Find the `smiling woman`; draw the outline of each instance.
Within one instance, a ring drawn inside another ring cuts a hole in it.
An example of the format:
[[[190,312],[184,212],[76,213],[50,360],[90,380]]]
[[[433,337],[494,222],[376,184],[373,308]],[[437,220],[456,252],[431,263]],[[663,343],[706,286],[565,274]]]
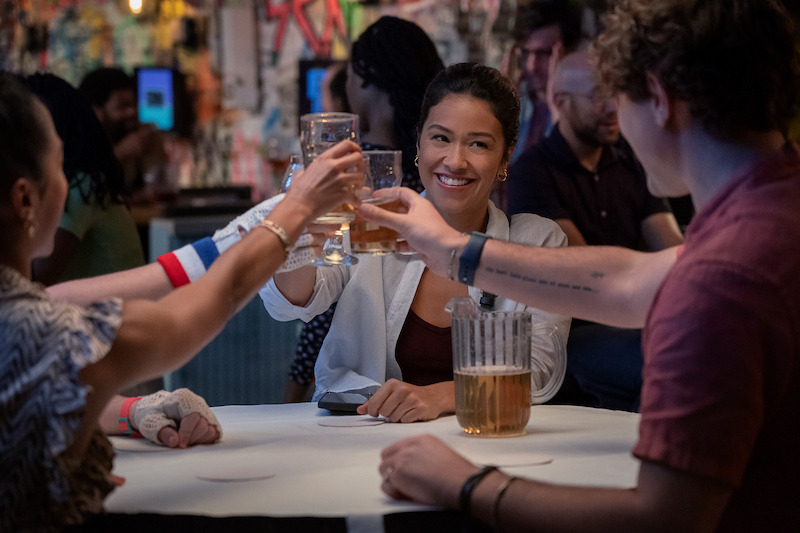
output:
[[[452,298],[468,296],[496,310],[530,310],[535,320],[543,320],[557,327],[557,334],[565,341],[571,319],[530,308],[507,298],[496,298],[490,305],[481,291],[430,272],[418,256],[390,256],[364,256],[356,267],[335,267],[276,275],[260,293],[269,313],[278,320],[310,319],[338,300],[331,329],[323,345],[315,369],[317,389],[314,398],[318,399],[327,391],[343,391],[375,385],[383,385],[358,411],[363,414],[384,415],[396,423],[432,419],[455,411],[450,320],[443,307]],[[417,143],[419,171],[426,195],[450,225],[464,232],[483,232],[496,238],[540,246],[566,246],[566,237],[553,222],[534,215],[518,214],[510,220],[488,199],[493,183],[505,178],[508,159],[517,137],[519,102],[512,84],[494,68],[472,64],[458,64],[441,71],[428,87],[421,109]],[[565,366],[565,351],[552,349],[533,364],[532,400],[537,403],[548,400],[560,386]]]
[[[419,147],[421,176],[428,197],[451,225],[463,231],[484,231],[487,221],[487,202],[492,186],[505,172],[506,153],[500,124],[492,114],[487,102],[470,96],[449,95],[432,109],[420,135]],[[480,129],[474,128],[475,124],[486,125]]]
[[[435,79],[428,89],[423,105],[420,119],[418,145],[420,176],[425,187],[427,199],[431,200],[450,225],[464,232],[485,231],[488,218],[489,194],[494,183],[505,179],[511,150],[517,140],[519,101],[515,90],[509,81],[493,69],[476,65],[462,64],[452,66]]]

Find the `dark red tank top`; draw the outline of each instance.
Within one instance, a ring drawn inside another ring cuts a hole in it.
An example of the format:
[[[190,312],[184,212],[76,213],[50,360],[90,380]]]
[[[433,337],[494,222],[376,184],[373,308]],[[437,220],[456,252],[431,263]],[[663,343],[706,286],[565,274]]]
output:
[[[416,315],[410,309],[397,341],[395,353],[396,360],[402,372],[403,381],[420,386],[446,381],[453,381],[453,365],[451,327],[442,328],[429,324]]]

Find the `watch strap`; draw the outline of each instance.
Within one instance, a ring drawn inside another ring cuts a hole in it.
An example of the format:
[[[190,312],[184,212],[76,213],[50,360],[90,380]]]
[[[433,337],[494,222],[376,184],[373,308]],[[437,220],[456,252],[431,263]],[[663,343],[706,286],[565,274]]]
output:
[[[458,278],[460,282],[470,286],[473,285],[474,279],[479,263],[481,254],[484,246],[489,237],[486,234],[478,232],[472,232],[468,241],[459,259],[459,269]]]

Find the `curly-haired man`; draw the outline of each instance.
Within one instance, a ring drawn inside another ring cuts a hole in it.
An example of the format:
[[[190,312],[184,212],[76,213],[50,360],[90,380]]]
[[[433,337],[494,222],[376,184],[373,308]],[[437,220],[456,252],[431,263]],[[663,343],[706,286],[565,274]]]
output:
[[[632,452],[641,461],[637,484],[633,489],[570,487],[512,478],[502,472],[481,470],[432,437],[416,437],[391,445],[382,454],[383,490],[395,497],[446,506],[457,506],[460,493],[474,516],[506,531],[800,531],[797,481],[800,477],[800,416],[800,182],[800,147],[786,141],[785,132],[796,111],[798,91],[798,54],[789,17],[777,0],[619,0],[596,46],[601,76],[617,95],[620,127],[646,169],[650,191],[663,197],[691,194],[698,211],[688,229],[684,246],[650,254],[612,247],[530,248],[489,240],[478,254],[461,255],[471,240],[470,251],[485,240],[479,235],[463,236],[437,219],[426,201],[405,190],[394,193],[408,206],[408,214],[388,213],[366,206],[359,211],[366,219],[396,228],[435,273],[447,272],[451,257],[467,264],[470,284],[499,295],[513,293],[516,299],[547,310],[614,325],[643,328],[644,367],[639,438]]]

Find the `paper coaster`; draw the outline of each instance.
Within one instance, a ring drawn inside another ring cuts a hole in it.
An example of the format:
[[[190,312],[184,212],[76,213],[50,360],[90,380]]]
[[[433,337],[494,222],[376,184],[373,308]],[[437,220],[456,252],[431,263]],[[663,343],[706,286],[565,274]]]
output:
[[[493,454],[489,452],[467,452],[463,454],[473,462],[479,465],[492,465],[500,467],[512,467],[531,466],[547,464],[553,462],[553,457],[545,454],[529,453],[524,452],[512,453]]]
[[[251,465],[208,465],[197,471],[196,476],[200,480],[216,482],[241,482],[262,480],[271,478],[275,476],[274,469],[268,469]]]
[[[337,416],[333,417],[324,417],[318,421],[319,426],[332,427],[349,427],[372,426],[383,424],[387,421],[385,418],[367,417]]]
[[[147,453],[156,452],[163,452],[171,449],[165,446],[156,444],[146,439],[139,439],[117,436],[110,436],[109,439],[116,451],[131,452],[143,452]]]

